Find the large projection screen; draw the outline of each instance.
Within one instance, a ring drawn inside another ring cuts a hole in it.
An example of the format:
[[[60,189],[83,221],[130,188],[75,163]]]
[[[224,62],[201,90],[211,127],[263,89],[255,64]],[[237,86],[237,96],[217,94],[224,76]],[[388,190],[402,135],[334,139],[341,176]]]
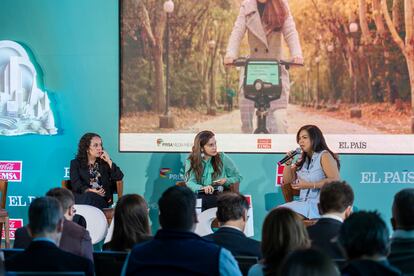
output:
[[[304,59],[304,67],[291,67],[289,71],[290,79],[281,77],[285,85],[285,97],[280,99],[286,105],[270,105],[267,118],[269,128],[271,134],[252,134],[256,127],[256,115],[253,102],[244,99],[241,88],[243,69],[222,65],[230,36],[242,2],[238,0],[174,0],[174,11],[167,17],[163,9],[163,1],[147,0],[120,0],[120,90],[119,147],[121,152],[190,152],[196,132],[208,129],[216,133],[219,150],[227,152],[264,153],[284,152],[296,148],[296,132],[302,125],[315,124],[321,128],[331,149],[339,153],[376,154],[414,154],[414,138],[411,127],[413,115],[412,98],[414,89],[410,85],[410,74],[407,66],[414,55],[405,55],[398,43],[397,34],[404,42],[405,28],[403,19],[397,27],[398,32],[392,35],[384,18],[376,10],[375,1],[368,1],[364,10],[359,6],[361,1],[349,0],[345,6],[343,0],[321,0],[316,1],[288,0],[290,11],[295,23]],[[250,49],[247,37],[251,27],[247,26],[245,35],[241,41],[239,55],[245,57],[258,49]],[[287,60],[291,58],[289,45],[282,34],[282,59]],[[400,18],[404,18],[404,10],[389,6],[388,11],[391,16],[400,13]],[[160,120],[174,121],[174,128],[160,128]],[[167,72],[169,77],[169,93],[165,92]]]

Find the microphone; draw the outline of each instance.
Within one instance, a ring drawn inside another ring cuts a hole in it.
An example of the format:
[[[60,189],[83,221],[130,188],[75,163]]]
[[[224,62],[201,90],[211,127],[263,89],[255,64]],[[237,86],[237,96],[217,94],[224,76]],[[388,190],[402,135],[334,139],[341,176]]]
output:
[[[285,163],[289,160],[291,159],[298,154],[302,153],[302,151],[300,147],[298,148],[297,149],[290,152],[290,155],[287,155],[278,162],[278,165],[281,165]]]
[[[220,193],[223,192],[224,189],[223,186],[219,185],[217,186],[213,186],[214,190],[215,193],[216,191]],[[199,189],[201,190],[197,190],[197,194],[201,194],[205,193],[203,189]]]

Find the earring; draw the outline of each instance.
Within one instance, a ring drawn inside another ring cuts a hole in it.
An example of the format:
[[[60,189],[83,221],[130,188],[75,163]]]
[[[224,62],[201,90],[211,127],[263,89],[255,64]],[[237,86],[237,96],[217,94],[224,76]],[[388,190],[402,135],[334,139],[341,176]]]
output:
[[[204,158],[205,154],[204,155],[204,151],[201,151],[201,158]]]

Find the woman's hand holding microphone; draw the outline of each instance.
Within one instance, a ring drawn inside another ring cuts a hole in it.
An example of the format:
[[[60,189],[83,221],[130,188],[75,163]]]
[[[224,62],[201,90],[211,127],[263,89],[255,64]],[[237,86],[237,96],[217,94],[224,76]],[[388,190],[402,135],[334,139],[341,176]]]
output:
[[[209,185],[202,188],[205,194],[213,194],[215,190],[214,186],[215,184],[217,188],[217,184],[218,185],[222,186],[223,185],[227,182],[227,179],[225,178],[220,179],[214,180],[212,185]]]

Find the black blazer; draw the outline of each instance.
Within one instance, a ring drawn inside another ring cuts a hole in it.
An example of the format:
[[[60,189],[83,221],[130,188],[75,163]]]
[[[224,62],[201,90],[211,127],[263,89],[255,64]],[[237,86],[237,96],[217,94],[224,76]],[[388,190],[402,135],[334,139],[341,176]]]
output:
[[[242,231],[233,228],[227,227],[222,227],[214,233],[203,237],[203,238],[213,240],[217,244],[225,248],[231,252],[235,256],[257,256],[260,260],[262,257],[260,245],[260,242],[250,238],[246,237]]]
[[[111,169],[106,162],[101,160],[97,160],[99,163],[99,171],[101,175],[99,180],[104,189],[105,189],[106,195],[105,197],[109,200],[116,189],[115,182],[122,179],[124,175],[118,166],[113,162]],[[72,189],[73,192],[80,194],[84,193],[90,186],[89,167],[81,167],[80,163],[77,159],[73,159],[70,164],[70,177]]]
[[[341,259],[345,258],[339,247],[338,243],[331,241],[338,236],[340,228],[342,224],[340,221],[334,219],[328,218],[320,218],[314,225],[307,227],[308,234],[312,242],[312,247],[316,248],[321,250],[327,254],[332,258],[337,259]]]
[[[378,261],[359,259],[351,260],[346,267],[342,269],[342,275],[353,276],[395,276],[402,275],[400,271],[395,267],[389,264],[388,261]]]
[[[391,241],[391,251],[388,257],[389,262],[394,266],[401,270],[405,274],[409,274],[414,275],[414,238],[393,238]]]
[[[75,271],[84,272],[86,276],[94,276],[94,270],[93,263],[89,260],[64,251],[58,248],[54,243],[47,241],[33,241],[25,251],[16,255],[5,261],[6,271],[43,271],[45,272],[50,271],[54,272],[59,271]]]
[[[59,248],[63,250],[74,254],[83,257],[87,258],[93,261],[93,248],[91,240],[89,233],[86,229],[71,221],[65,220],[64,222],[62,234],[60,241]],[[31,244],[32,238],[29,234],[27,226],[16,229],[15,236],[14,248],[20,248],[25,249]]]

